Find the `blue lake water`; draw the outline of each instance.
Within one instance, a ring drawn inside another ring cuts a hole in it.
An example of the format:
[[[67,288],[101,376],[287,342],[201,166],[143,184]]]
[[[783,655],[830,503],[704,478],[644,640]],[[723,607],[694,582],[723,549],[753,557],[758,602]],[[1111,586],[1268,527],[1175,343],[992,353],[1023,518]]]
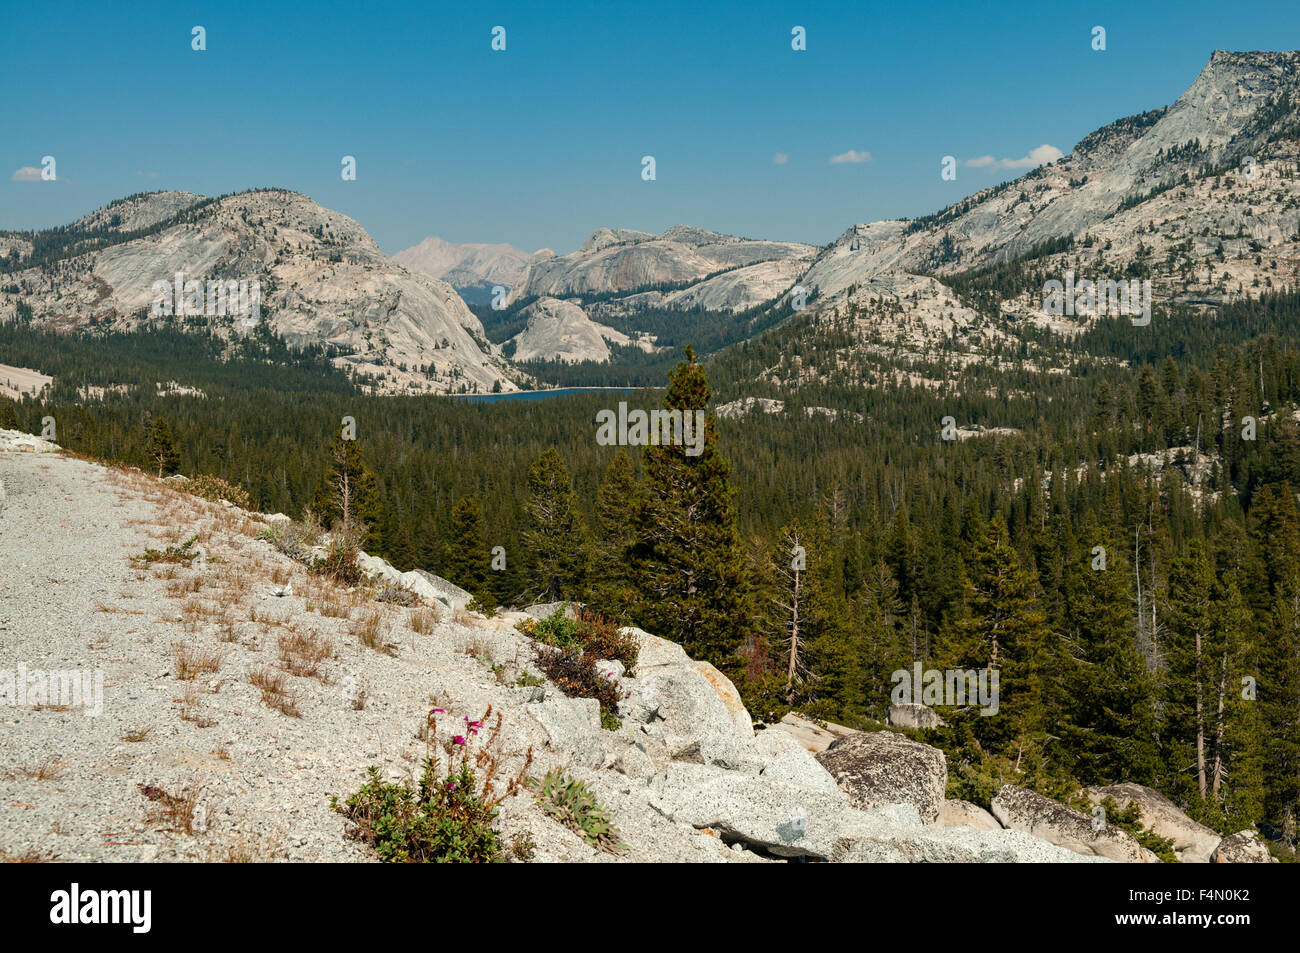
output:
[[[492,403],[504,401],[534,401],[573,394],[606,392],[627,393],[661,390],[661,388],[625,387],[612,387],[570,387],[536,391],[523,391],[510,393],[488,394],[453,395],[458,399],[474,402]]]

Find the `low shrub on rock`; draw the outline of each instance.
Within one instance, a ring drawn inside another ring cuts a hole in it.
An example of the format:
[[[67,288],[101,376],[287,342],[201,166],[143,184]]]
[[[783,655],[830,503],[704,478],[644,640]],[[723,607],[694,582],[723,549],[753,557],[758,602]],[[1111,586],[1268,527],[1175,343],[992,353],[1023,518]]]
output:
[[[630,672],[635,665],[639,649],[639,643],[635,636],[621,634],[619,622],[595,612],[582,610],[576,619],[567,618],[561,608],[543,620],[527,619],[515,627],[533,640],[560,649],[577,648],[593,660],[618,660]]]
[[[281,553],[301,562],[307,562],[311,549],[319,540],[321,532],[319,527],[310,523],[300,523],[286,519],[274,521],[258,534],[257,538],[268,542]]]
[[[576,647],[557,649],[546,647],[535,647],[535,659],[538,667],[566,696],[580,698],[595,698],[600,704],[603,724],[608,714],[617,717],[619,702],[625,697],[614,680],[596,669],[595,660]]]
[[[1181,863],[1174,849],[1174,841],[1160,836],[1144,826],[1141,807],[1134,802],[1122,807],[1110,796],[1103,799],[1100,805],[1104,812],[1105,823],[1131,834],[1141,846],[1153,852],[1165,863]],[[1092,814],[1095,806],[1085,797],[1077,796],[1066,802],[1073,808],[1087,814]]]
[[[608,811],[601,806],[594,793],[584,782],[573,779],[559,769],[553,769],[546,774],[541,782],[532,781],[531,786],[538,790],[537,803],[549,815],[575,832],[591,846],[608,853],[618,853],[626,849]]]
[[[640,644],[634,636],[621,634],[618,623],[601,615],[583,610],[576,620],[567,618],[561,609],[543,620],[526,620],[516,627],[535,641],[534,650],[537,667],[569,697],[596,698],[600,704],[602,726],[611,730],[619,728],[618,704],[625,697],[614,678],[596,669],[596,662],[604,660],[617,660],[629,673],[636,662]]]
[[[131,557],[133,561],[141,564],[148,565],[158,562],[167,563],[179,563],[187,566],[191,564],[193,560],[199,557],[200,553],[193,548],[198,540],[198,534],[194,534],[182,544],[170,546],[163,550],[148,548],[143,554]]]
[[[214,476],[201,474],[190,479],[184,488],[188,492],[211,502],[227,501],[235,506],[245,510],[252,509],[251,498],[245,489]]]

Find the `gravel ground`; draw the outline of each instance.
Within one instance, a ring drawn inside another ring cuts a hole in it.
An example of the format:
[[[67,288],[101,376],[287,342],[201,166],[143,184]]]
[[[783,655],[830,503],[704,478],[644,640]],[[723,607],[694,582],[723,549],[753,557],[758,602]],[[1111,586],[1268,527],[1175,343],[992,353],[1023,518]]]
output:
[[[440,735],[467,715],[476,719],[492,704],[507,717],[500,739],[504,773],[518,771],[529,746],[535,747],[534,776],[559,762],[546,749],[546,734],[522,706],[540,690],[511,686],[529,653],[511,618],[486,619],[463,615],[418,635],[410,626],[413,609],[373,602],[365,590],[339,590],[308,575],[303,567],[254,537],[266,525],[254,514],[197,499],[138,471],[110,469],[61,454],[0,452],[0,476],[7,500],[0,513],[0,680],[26,672],[79,671],[102,674],[102,705],[70,706],[33,696],[0,700],[0,856],[99,861],[251,860],[358,861],[373,859],[367,847],[345,837],[343,818],[330,810],[328,796],[353,792],[372,763],[392,778],[413,774],[426,750],[420,733],[431,705],[448,709]],[[636,784],[610,770],[573,771],[593,782],[623,830],[628,860],[754,860],[707,835],[673,824],[646,807]],[[505,802],[502,822],[510,841],[523,832],[535,843],[534,860],[610,860],[541,812],[526,793]],[[329,641],[332,652],[316,678],[283,673],[278,641],[295,633]],[[293,718],[268,706],[248,675],[261,669],[280,673],[300,715]],[[131,557],[183,543],[196,534],[207,564],[139,563]],[[140,786],[194,799],[164,818]],[[373,615],[387,652],[364,646],[353,627]],[[210,670],[182,679],[180,661],[212,657]]]

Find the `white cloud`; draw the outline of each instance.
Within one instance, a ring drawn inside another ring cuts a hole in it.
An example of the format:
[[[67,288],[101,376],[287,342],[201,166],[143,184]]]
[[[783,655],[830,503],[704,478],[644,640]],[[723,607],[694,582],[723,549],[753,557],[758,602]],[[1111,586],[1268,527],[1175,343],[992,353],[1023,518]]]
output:
[[[11,177],[11,181],[30,182],[41,181],[41,171],[39,168],[27,166],[29,167],[22,167],[15,171]]]
[[[777,165],[784,165],[788,163],[789,158],[788,154],[782,152],[774,153],[773,159],[773,163]]]
[[[147,173],[141,170],[137,170],[137,176],[146,175],[151,178],[158,178],[160,174],[156,171],[150,171]]]
[[[846,152],[832,156],[829,160],[831,164],[856,163],[866,163],[871,161],[872,157],[869,151],[858,151],[852,149]]]
[[[1019,169],[1035,168],[1062,158],[1064,154],[1057,148],[1048,144],[1044,144],[1029,151],[1026,156],[1014,159],[1006,158],[997,159],[991,155],[987,155],[966,160],[964,164],[968,167],[978,168]]]

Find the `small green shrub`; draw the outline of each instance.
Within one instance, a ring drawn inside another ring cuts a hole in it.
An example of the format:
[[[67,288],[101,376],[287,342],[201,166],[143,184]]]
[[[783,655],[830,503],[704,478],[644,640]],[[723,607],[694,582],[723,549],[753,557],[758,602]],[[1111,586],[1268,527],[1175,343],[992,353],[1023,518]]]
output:
[[[560,769],[551,769],[539,784],[534,780],[531,785],[538,790],[537,803],[549,815],[575,832],[594,848],[609,853],[618,853],[627,849],[627,845],[621,842],[608,811],[600,805],[594,793],[585,783],[569,777]]]
[[[427,761],[417,790],[406,781],[396,784],[382,781],[377,766],[367,768],[367,779],[358,792],[348,797],[340,806],[334,798],[331,805],[355,825],[349,835],[370,843],[385,862],[430,862],[473,863],[496,862],[503,858],[499,834],[492,826],[496,809],[484,803],[475,792],[476,779],[467,764],[446,777],[438,778],[433,761]]]
[[[195,534],[179,546],[169,546],[165,550],[147,549],[143,554],[132,557],[134,561],[147,565],[157,562],[170,563],[182,563],[189,565],[200,554],[192,548],[198,539],[198,534]]]
[[[516,625],[517,629],[530,638],[554,647],[563,649],[581,645],[577,621],[566,618],[563,610],[559,610],[543,620],[528,619]]]
[[[465,718],[464,734],[452,735],[442,743],[443,757],[437,757],[438,735],[436,715],[445,712],[436,708],[429,713],[426,734],[426,755],[420,780],[414,788],[408,780],[393,784],[382,780],[377,765],[367,768],[366,779],[359,790],[341,802],[335,795],[330,799],[331,807],[349,820],[348,836],[370,843],[382,861],[391,862],[486,863],[505,860],[505,849],[500,832],[493,826],[501,802],[518,791],[532,758],[531,748],[523,769],[501,791],[497,791],[498,749],[501,721],[499,713],[490,736],[480,747],[473,744],[492,712],[491,707],[477,722]]]

